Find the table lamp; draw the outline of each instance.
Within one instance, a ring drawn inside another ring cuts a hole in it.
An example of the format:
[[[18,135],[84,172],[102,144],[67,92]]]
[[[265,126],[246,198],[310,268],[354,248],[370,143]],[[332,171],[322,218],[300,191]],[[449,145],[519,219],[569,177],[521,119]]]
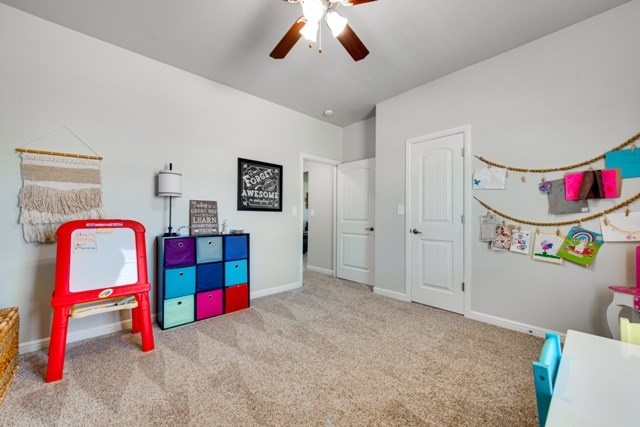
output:
[[[166,236],[177,236],[178,233],[172,233],[171,217],[172,219],[172,197],[179,197],[182,195],[181,188],[182,174],[172,170],[172,162],[169,165],[169,170],[163,170],[158,173],[158,179],[157,196],[162,197],[169,197],[169,221],[168,232],[163,235]]]

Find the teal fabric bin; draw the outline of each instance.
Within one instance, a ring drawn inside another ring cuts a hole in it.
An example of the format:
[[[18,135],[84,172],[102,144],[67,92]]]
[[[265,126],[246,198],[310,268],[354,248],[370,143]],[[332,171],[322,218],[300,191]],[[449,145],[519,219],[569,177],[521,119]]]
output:
[[[167,299],[195,293],[196,277],[196,267],[194,266],[181,268],[169,269],[165,269],[165,293],[164,298]]]
[[[247,260],[244,260],[231,261],[225,262],[225,286],[230,286],[249,282],[248,281]]]
[[[192,322],[195,320],[195,311],[194,294],[175,298],[164,300],[164,321],[162,327],[164,329]]]

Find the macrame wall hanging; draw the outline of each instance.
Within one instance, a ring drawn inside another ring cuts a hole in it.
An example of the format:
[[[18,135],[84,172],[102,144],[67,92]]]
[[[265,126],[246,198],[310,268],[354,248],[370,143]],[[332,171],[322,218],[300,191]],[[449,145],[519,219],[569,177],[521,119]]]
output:
[[[62,129],[79,141],[96,155],[75,154],[26,148],[22,147],[16,149],[20,154],[23,185],[19,195],[20,216],[19,221],[23,228],[25,242],[51,243],[56,241],[56,231],[61,224],[71,220],[84,219],[97,219],[105,217],[102,200],[101,179],[101,157],[80,138],[67,127],[63,126],[32,141],[28,145]]]

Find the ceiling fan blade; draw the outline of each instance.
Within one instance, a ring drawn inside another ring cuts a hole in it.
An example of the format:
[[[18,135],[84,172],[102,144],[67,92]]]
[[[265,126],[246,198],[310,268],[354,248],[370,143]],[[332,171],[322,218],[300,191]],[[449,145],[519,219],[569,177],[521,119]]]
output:
[[[296,43],[301,37],[300,30],[305,26],[305,21],[303,17],[300,17],[291,27],[276,46],[270,54],[271,57],[275,59],[283,59],[293,47]]]
[[[374,1],[378,1],[376,0],[346,0],[353,6],[354,6],[370,2]]]
[[[366,47],[351,28],[348,24],[347,24],[341,34],[337,36],[337,38],[343,46],[352,57],[354,61],[358,61],[365,58],[369,53],[368,49]]]

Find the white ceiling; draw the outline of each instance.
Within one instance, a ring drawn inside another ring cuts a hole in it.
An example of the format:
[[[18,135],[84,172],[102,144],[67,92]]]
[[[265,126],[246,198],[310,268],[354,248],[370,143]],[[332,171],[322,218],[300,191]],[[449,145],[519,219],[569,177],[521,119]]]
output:
[[[355,63],[336,39],[323,29],[323,53],[309,48],[301,39],[284,60],[275,60],[269,57],[270,52],[301,13],[300,5],[277,0],[1,0],[3,3],[80,32],[336,125],[345,126],[375,115],[376,103],[463,68],[511,49],[625,3],[630,0],[381,0],[353,7],[340,6],[338,11],[349,19],[349,24],[372,53],[363,60]],[[335,110],[334,116],[323,117],[325,109]]]

